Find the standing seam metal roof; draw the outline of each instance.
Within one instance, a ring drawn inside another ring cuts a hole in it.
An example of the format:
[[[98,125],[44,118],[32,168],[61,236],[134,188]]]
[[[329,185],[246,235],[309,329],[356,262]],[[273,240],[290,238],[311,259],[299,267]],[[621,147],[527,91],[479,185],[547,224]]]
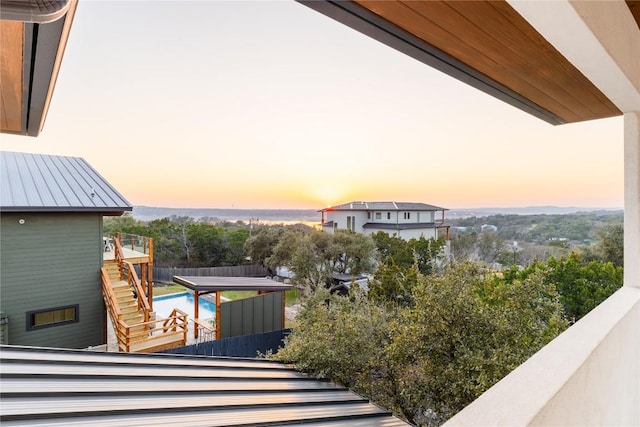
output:
[[[75,350],[9,346],[0,346],[2,409],[0,420],[3,427],[52,425],[61,426],[203,426],[268,426],[283,425],[334,426],[338,425],[385,427],[404,426],[408,424],[345,388],[308,377],[280,363],[257,359],[151,354],[110,353]]]
[[[321,210],[321,212],[332,211],[426,211],[449,210],[446,208],[440,207],[423,203],[407,202],[371,202],[355,201],[353,202],[347,203],[334,206]]]
[[[49,212],[53,211],[70,212],[92,211],[97,212],[120,212],[133,210],[131,204],[94,169],[83,158],[2,151],[0,155],[0,209],[4,212]]]

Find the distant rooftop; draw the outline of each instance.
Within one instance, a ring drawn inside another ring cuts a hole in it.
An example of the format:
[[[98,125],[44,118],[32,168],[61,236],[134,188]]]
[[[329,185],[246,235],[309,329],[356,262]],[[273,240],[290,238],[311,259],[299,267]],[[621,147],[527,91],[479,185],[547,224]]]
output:
[[[352,202],[338,205],[327,208],[321,210],[321,212],[334,211],[434,211],[449,210],[446,208],[440,207],[423,203],[405,202],[394,202],[392,201],[376,202],[354,201]]]
[[[0,211],[5,212],[102,212],[106,214],[117,214],[132,210],[132,205],[94,169],[83,158],[40,154],[0,151]]]

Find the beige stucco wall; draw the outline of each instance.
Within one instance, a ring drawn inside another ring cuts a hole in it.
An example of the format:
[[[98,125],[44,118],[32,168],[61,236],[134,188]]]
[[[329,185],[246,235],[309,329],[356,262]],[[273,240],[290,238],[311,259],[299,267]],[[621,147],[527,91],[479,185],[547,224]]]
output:
[[[447,427],[456,426],[623,426],[640,425],[640,336],[637,331],[640,320],[640,288],[625,286],[495,385],[446,423]]]
[[[624,136],[625,140],[624,159],[625,166],[624,175],[625,188],[624,195],[625,199],[624,204],[624,280],[625,286],[631,286],[640,287],[640,112],[630,112],[624,114],[624,123],[625,127]]]
[[[596,36],[601,44],[634,86],[637,92],[640,92],[640,32],[627,5],[622,0],[612,1],[596,1],[570,0],[571,4],[583,21]]]

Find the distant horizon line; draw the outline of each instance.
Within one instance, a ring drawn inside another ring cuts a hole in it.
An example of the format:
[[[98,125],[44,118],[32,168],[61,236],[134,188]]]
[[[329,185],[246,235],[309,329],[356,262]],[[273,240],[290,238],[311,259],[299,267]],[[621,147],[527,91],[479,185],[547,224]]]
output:
[[[570,205],[566,206],[560,205],[528,205],[526,206],[485,206],[463,207],[443,208],[447,210],[478,210],[501,209],[539,209],[543,208],[566,209],[606,210],[623,210],[624,206],[582,206]],[[303,210],[314,211],[323,209],[325,208],[305,208],[301,207],[281,208],[273,208],[257,207],[253,208],[245,207],[187,207],[183,206],[179,207],[163,206],[137,205],[133,205],[133,208],[145,208],[168,209],[190,209],[213,210]]]

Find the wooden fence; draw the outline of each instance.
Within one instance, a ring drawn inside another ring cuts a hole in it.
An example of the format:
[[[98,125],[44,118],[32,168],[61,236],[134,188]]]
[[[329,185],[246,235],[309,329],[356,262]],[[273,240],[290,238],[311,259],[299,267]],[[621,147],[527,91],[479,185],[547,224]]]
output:
[[[230,277],[265,277],[268,273],[264,267],[257,265],[245,265],[243,266],[209,267],[199,268],[175,268],[153,267],[153,275],[154,281],[159,282],[172,283],[174,275],[183,276],[207,276]]]

